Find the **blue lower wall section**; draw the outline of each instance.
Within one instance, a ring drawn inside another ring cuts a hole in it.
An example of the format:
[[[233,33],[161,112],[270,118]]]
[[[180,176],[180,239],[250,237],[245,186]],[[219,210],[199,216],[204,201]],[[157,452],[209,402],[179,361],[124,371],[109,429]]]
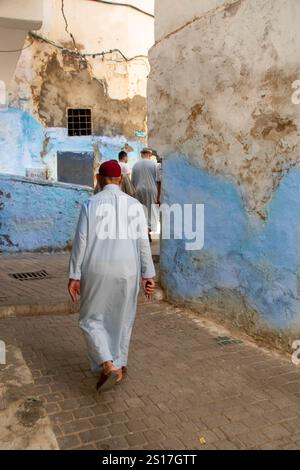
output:
[[[88,188],[59,183],[40,183],[17,177],[4,175],[0,175],[0,252],[30,251],[42,249],[64,249],[72,242],[80,210],[82,203],[93,193]]]
[[[300,325],[300,289],[300,168],[295,168],[285,175],[266,208],[267,216],[265,222],[255,215],[247,212],[236,184],[224,177],[211,175],[199,167],[190,164],[183,155],[171,155],[164,161],[163,180],[164,202],[169,204],[178,203],[182,204],[200,203],[205,205],[205,239],[204,248],[200,251],[185,251],[184,241],[179,240],[163,241],[161,253],[161,268],[163,283],[170,293],[176,297],[185,301],[196,301],[211,292],[221,296],[224,289],[242,296],[249,307],[255,310],[262,322],[271,328],[292,328]]]

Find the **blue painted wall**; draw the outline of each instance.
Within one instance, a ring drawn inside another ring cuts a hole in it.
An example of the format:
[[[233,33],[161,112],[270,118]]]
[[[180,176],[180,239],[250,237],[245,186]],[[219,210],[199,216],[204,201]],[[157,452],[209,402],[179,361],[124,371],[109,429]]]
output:
[[[185,251],[184,240],[162,241],[161,270],[163,283],[172,297],[186,301],[195,302],[206,295],[222,296],[224,290],[237,294],[244,299],[247,305],[257,313],[259,320],[272,329],[282,329],[298,327],[300,318],[300,217],[300,168],[291,169],[282,179],[279,187],[266,207],[267,216],[265,220],[247,212],[237,185],[225,177],[212,175],[187,161],[183,155],[171,155],[164,161],[163,174],[163,186],[164,202],[170,204],[200,203],[205,205],[205,239],[204,248],[200,251]]]
[[[123,136],[110,137],[102,136],[68,137],[66,128],[45,128],[29,114],[19,109],[10,108],[0,113],[0,251],[14,252],[14,251],[46,249],[64,249],[72,240],[81,204],[92,193],[87,189],[65,184],[44,184],[8,175],[26,176],[26,168],[42,168],[47,170],[51,180],[56,181],[57,177],[57,151],[90,152],[94,151],[94,145],[97,144],[104,161],[117,158],[118,153],[126,143],[134,150],[128,154],[131,167],[139,158],[140,149],[144,146],[143,141],[129,141]]]
[[[94,150],[93,144],[98,144],[98,147],[103,157],[103,161],[117,158],[118,153],[126,143],[134,150],[128,154],[131,167],[139,158],[140,151],[145,144],[141,138],[134,141],[127,140],[124,136],[117,136],[113,137],[99,136],[68,137],[66,128],[45,128],[35,119],[29,114],[19,109],[14,108],[10,108],[6,111],[0,111],[0,173],[17,174],[15,175],[25,176],[25,168],[40,168],[47,167],[50,175],[55,181],[57,177],[56,170],[56,155],[57,151],[89,152]],[[46,137],[50,138],[45,148],[43,145]],[[45,149],[45,156],[41,158],[40,154]]]
[[[69,246],[73,239],[81,205],[93,193],[89,188],[60,183],[36,183],[26,179],[2,174],[0,178],[0,252],[30,251],[42,249],[63,249]]]

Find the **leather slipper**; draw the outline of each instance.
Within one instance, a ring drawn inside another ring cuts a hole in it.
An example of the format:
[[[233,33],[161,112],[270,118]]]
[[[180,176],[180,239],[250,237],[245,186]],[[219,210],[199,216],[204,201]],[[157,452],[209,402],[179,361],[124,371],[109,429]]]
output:
[[[119,378],[119,374],[115,371],[112,371],[107,374],[102,373],[96,386],[98,392],[99,391],[105,391],[110,389],[117,383]]]
[[[117,382],[117,385],[124,381],[125,378],[127,373],[127,368],[126,366],[122,366],[122,375],[121,380],[120,378]]]

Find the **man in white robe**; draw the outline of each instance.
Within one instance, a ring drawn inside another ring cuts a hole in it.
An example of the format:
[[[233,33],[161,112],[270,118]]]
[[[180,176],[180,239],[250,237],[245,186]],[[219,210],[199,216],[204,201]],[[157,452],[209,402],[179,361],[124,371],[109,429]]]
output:
[[[162,162],[161,160],[157,162],[156,173],[157,192],[157,205],[160,206],[161,202],[161,191],[162,173]]]
[[[158,209],[156,205],[157,201],[156,167],[157,163],[151,159],[152,153],[151,149],[146,148],[141,151],[141,160],[134,165],[132,171],[132,182],[136,191],[135,196],[145,208],[147,213],[149,236],[149,240],[151,241],[150,231],[154,232],[157,230],[158,216]]]
[[[155,273],[147,232],[147,225],[143,209],[137,200],[123,193],[120,189],[122,179],[120,165],[115,161],[108,161],[100,166],[98,178],[99,184],[103,190],[83,204],[73,245],[70,261],[69,284],[68,289],[73,302],[77,302],[77,295],[80,295],[80,325],[85,337],[92,369],[101,373],[97,388],[102,390],[109,388],[124,377],[126,372],[129,344],[136,313],[137,300],[141,279],[146,296],[151,296],[155,285],[154,279]]]
[[[135,189],[131,181],[131,170],[128,164],[128,153],[123,150],[121,151],[120,151],[118,156],[119,160],[119,164],[121,168],[122,174],[122,179],[121,190],[127,194],[133,197],[135,193]]]
[[[128,163],[128,155],[126,151],[123,150],[119,152],[118,157],[119,161],[119,165],[120,165],[123,177],[125,176],[129,176],[127,177],[131,178],[131,170]]]

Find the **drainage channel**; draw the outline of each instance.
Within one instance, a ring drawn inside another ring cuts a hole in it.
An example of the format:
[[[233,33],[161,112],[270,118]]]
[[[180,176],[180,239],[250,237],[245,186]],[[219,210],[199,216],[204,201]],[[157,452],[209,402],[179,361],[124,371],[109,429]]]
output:
[[[15,273],[7,274],[11,277],[16,280],[22,281],[31,280],[39,280],[44,279],[49,277],[49,275],[46,270],[41,270],[39,271],[31,272]]]

